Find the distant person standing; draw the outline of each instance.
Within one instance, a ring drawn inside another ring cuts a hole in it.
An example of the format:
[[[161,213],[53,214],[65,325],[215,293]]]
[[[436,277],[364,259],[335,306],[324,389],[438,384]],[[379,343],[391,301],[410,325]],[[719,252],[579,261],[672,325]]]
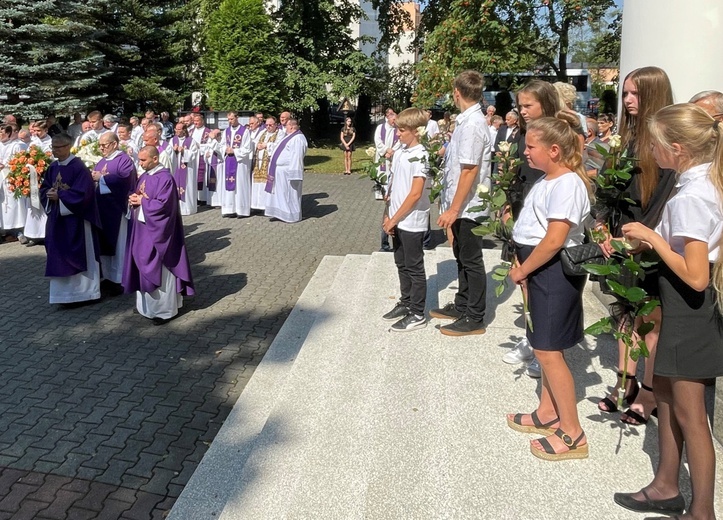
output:
[[[348,116],[345,120],[345,124],[340,134],[340,138],[341,142],[340,147],[344,153],[344,175],[351,175],[352,155],[356,147],[354,143],[356,136],[356,131],[352,124],[352,119]]]

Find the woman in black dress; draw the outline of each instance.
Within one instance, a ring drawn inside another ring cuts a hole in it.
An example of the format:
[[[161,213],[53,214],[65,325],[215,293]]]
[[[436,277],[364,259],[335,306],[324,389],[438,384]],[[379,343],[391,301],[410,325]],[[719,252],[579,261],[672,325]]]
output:
[[[652,137],[647,122],[657,111],[673,102],[671,85],[666,72],[657,67],[643,67],[628,74],[623,84],[623,105],[625,109],[620,122],[620,130],[623,148],[628,150],[628,155],[638,159],[638,166],[633,170],[627,198],[633,201],[617,200],[615,207],[598,208],[597,221],[607,220],[610,236],[620,238],[622,225],[632,222],[639,222],[648,227],[655,227],[659,221],[664,207],[672,192],[675,182],[675,172],[669,169],[660,168],[656,163],[652,153]],[[598,407],[602,412],[617,412],[617,401],[622,381],[623,366],[627,366],[627,376],[623,399],[630,407],[621,415],[621,421],[633,425],[645,424],[655,409],[655,398],[653,394],[653,369],[661,321],[661,313],[659,307],[643,320],[654,323],[654,328],[644,338],[650,354],[646,360],[642,384],[638,386],[636,375],[637,362],[625,357],[625,345],[621,339],[618,345],[618,379],[610,395],[599,402]],[[657,271],[649,271],[640,286],[652,297],[658,297]],[[609,240],[600,246],[606,254],[611,255],[613,251]],[[606,202],[605,193],[598,191],[598,202]],[[638,318],[635,329],[642,324],[643,319]]]
[[[352,154],[355,149],[354,143],[356,136],[355,128],[352,125],[352,119],[348,116],[345,120],[345,124],[340,134],[340,138],[341,142],[340,147],[344,153],[344,162],[345,166],[344,175],[351,175]]]

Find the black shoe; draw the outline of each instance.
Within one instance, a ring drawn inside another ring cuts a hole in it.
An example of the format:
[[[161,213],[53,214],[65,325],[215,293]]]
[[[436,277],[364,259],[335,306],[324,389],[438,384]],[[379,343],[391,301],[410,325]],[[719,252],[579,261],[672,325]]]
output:
[[[392,252],[392,248],[388,245],[382,245],[379,251],[382,252]]]
[[[165,319],[163,318],[155,317],[151,319],[153,325],[158,326],[163,325],[171,321],[174,318],[169,318]]]
[[[614,493],[614,502],[627,509],[637,512],[650,512],[671,515],[683,513],[685,506],[685,501],[682,495],[679,494],[675,497],[669,499],[657,500],[651,500],[644,489],[641,492],[646,500],[640,500],[633,498],[633,493]]]
[[[408,315],[410,311],[408,307],[400,302],[398,302],[393,309],[382,316],[382,319],[389,321],[396,321]]]
[[[432,309],[429,314],[431,318],[454,320],[461,318],[465,314],[462,312],[457,310],[454,303],[450,302],[441,308]]]
[[[223,213],[222,218],[235,218],[238,216],[234,213],[230,214],[224,214]]]
[[[475,321],[465,315],[451,324],[440,327],[440,331],[443,335],[454,336],[482,335],[486,332],[483,322]]]
[[[393,324],[390,329],[392,331],[401,332],[410,331],[426,327],[427,322],[424,316],[418,316],[412,313],[408,313],[405,317]]]

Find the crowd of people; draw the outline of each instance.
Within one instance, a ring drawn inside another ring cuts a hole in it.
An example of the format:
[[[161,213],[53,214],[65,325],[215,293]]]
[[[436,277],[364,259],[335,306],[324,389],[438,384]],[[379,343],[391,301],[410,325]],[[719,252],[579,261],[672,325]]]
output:
[[[460,112],[440,158],[431,157],[418,140],[428,118],[419,109],[407,109],[397,115],[390,109],[379,133],[378,157],[387,157],[390,170],[382,228],[391,238],[402,298],[382,319],[392,322],[391,331],[404,332],[425,327],[429,318],[451,321],[438,329],[448,337],[485,334],[486,275],[480,238],[471,231],[486,210],[478,194],[490,191],[491,155],[502,151],[499,143],[515,141],[517,156],[522,160],[508,194],[509,204],[497,218],[513,218],[513,263],[508,276],[525,294],[529,315],[526,337],[504,360],[513,363],[534,359],[540,367],[542,389],[538,406],[530,413],[508,414],[507,425],[517,431],[540,435],[529,444],[533,456],[550,461],[588,458],[588,441],[578,414],[574,378],[565,360],[565,351],[583,340],[582,292],[588,277],[566,274],[559,256],[562,249],[580,245],[595,237],[601,255],[612,256],[616,240],[628,244],[633,259],[653,256],[659,261],[638,280],[649,296],[662,302],[632,324],[635,342],[645,342],[651,354],[645,360],[642,383],[638,385],[635,362],[627,356],[623,340],[620,344],[619,378],[610,395],[599,402],[601,412],[614,413],[620,391],[630,407],[620,420],[641,427],[651,415],[657,414],[660,460],[651,483],[635,493],[615,493],[614,501],[629,510],[699,519],[714,519],[715,454],[704,399],[704,386],[723,373],[723,258],[720,254],[723,225],[723,92],[703,91],[687,103],[673,104],[671,83],[662,69],[645,66],[630,73],[624,80],[620,136],[612,136],[616,118],[607,113],[591,120],[572,110],[568,89],[533,79],[517,92],[517,109],[505,116],[506,125],[490,131],[499,120],[491,109],[485,115],[480,104],[484,82],[482,74],[470,70],[457,75],[453,84],[453,100]],[[447,231],[458,267],[458,288],[454,301],[425,315],[426,285],[422,243],[429,224],[429,200],[421,195],[429,184],[428,165],[441,160],[443,172],[440,214],[436,224]],[[589,158],[592,142],[606,149],[621,149],[636,160],[630,179],[613,207],[593,180],[607,166]],[[679,473],[685,449],[694,494],[688,506],[679,491]],[[631,374],[623,388],[622,369]],[[620,317],[621,330],[632,325]]]
[[[297,120],[285,111],[277,118],[256,113],[243,126],[236,111],[227,112],[228,125],[224,130],[207,128],[202,113],[186,114],[173,125],[165,111],[158,120],[150,110],[142,120],[132,117],[128,123],[92,110],[83,121],[77,114],[74,123],[63,129],[53,119],[29,122],[28,129],[22,129],[13,115],[4,116],[0,149],[0,169],[2,173],[0,231],[4,241],[16,241],[29,246],[44,242],[47,253],[46,275],[50,280],[50,303],[76,305],[100,299],[102,281],[112,293],[137,292],[137,312],[159,324],[176,317],[184,296],[195,294],[184,238],[182,216],[196,213],[200,204],[220,208],[223,217],[249,217],[253,210],[284,222],[300,222],[304,156],[308,145]],[[15,156],[34,147],[46,153],[50,165],[38,186],[33,186],[28,195],[18,197],[9,189],[8,168]],[[37,195],[38,205],[29,201]]]

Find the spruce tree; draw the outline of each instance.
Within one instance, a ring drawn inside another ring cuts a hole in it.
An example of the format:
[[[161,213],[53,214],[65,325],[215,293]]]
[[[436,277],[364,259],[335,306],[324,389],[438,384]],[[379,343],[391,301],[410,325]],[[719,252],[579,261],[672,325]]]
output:
[[[38,118],[57,113],[70,113],[103,99],[105,95],[100,84],[104,57],[97,43],[102,34],[93,26],[99,7],[105,4],[105,0],[82,2],[71,0],[60,2],[49,0],[32,1],[22,0],[4,0],[0,5],[0,90],[7,98],[0,100],[0,111],[19,115],[25,118]]]
[[[205,57],[206,89],[211,107],[217,110],[255,110],[270,111],[279,108],[285,67],[280,55],[278,41],[273,37],[271,20],[264,10],[263,0],[223,0],[218,9],[211,14],[205,33]]]

